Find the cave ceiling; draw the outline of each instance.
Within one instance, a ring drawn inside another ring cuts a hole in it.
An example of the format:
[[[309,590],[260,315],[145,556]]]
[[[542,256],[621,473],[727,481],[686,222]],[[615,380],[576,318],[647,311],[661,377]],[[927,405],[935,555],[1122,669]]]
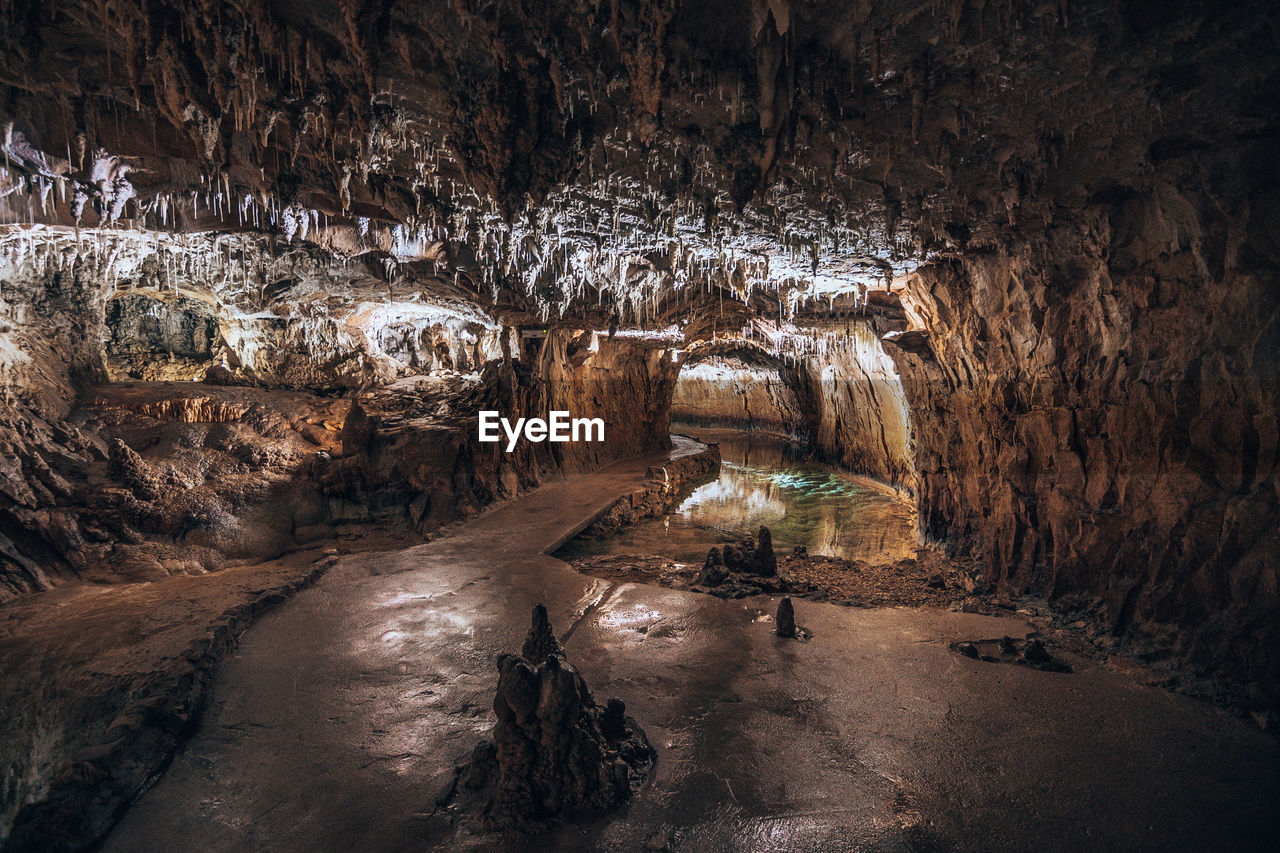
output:
[[[504,322],[664,328],[733,302],[736,321],[783,320],[860,298],[923,264],[1007,246],[1021,230],[1144,190],[1156,166],[1226,137],[1265,132],[1272,114],[1248,69],[1205,78],[1202,67],[1234,68],[1256,34],[1248,19],[1188,14],[1187,4],[1046,2],[802,2],[798,0],[478,2],[474,0],[391,2],[6,2],[0,3],[0,119],[5,133],[0,189],[6,255],[45,264],[92,263],[113,276],[150,276],[158,290],[207,282],[204,293],[244,311],[289,311],[318,300],[469,304]],[[1230,128],[1205,111],[1207,102],[1232,107]]]

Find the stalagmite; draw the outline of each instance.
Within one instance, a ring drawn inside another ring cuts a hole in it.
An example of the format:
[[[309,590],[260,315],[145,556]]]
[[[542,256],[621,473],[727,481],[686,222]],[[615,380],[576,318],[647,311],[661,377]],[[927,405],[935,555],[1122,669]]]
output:
[[[797,630],[793,605],[790,597],[783,597],[778,606],[775,619],[777,635],[781,637],[795,638]]]
[[[545,606],[537,604],[522,655],[501,655],[497,662],[499,677],[493,707],[497,718],[492,741],[481,742],[472,754],[471,763],[460,769],[458,779],[446,794],[442,803],[470,808],[479,802],[485,822],[493,828],[528,829],[584,811],[607,811],[624,803],[649,772],[656,756],[640,728],[625,713],[625,704],[612,698],[603,709],[597,705],[583,678],[568,661],[550,626]]]

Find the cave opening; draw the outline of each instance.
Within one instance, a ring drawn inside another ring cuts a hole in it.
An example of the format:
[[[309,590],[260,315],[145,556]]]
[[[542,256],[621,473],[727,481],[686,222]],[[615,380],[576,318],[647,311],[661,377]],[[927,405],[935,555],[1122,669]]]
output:
[[[1270,849],[1280,808],[1280,251],[1280,54],[1275,3],[1022,3],[782,0],[495,3],[0,2],[0,850],[315,849]],[[486,441],[492,422],[597,424],[584,439],[559,441],[542,426]]]

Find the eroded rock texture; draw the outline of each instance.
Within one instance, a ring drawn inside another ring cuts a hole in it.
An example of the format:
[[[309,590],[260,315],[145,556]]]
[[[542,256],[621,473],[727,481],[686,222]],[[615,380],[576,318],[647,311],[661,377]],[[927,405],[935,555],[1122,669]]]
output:
[[[672,378],[664,351],[632,341],[606,342],[575,364],[561,364],[565,336],[555,332],[534,362],[494,360],[482,376],[425,376],[415,384],[377,388],[359,399],[241,385],[126,383],[99,385],[73,380],[75,348],[28,348],[13,366],[28,367],[45,385],[23,378],[12,386],[5,441],[11,452],[0,465],[0,600],[76,578],[102,582],[150,580],[172,574],[197,574],[247,560],[272,558],[291,548],[370,525],[421,535],[559,476],[669,444],[665,420]],[[604,416],[608,423],[603,443],[523,444],[515,451],[477,441],[476,411],[494,408],[513,418],[565,408],[580,417]]]
[[[325,415],[287,425],[289,453],[267,467],[297,484],[308,508],[270,530],[301,539],[353,521],[396,518],[422,532],[544,479],[664,442],[676,372],[705,345],[763,353],[780,384],[727,399],[805,436],[824,459],[890,481],[918,499],[927,535],[978,556],[1003,592],[1046,595],[1275,706],[1277,677],[1277,235],[1280,79],[1274,3],[954,2],[553,2],[532,6],[420,0],[396,4],[68,3],[1,2],[0,341],[0,590],[8,597],[94,571],[93,532],[78,520],[90,493],[105,495],[121,524],[98,542],[214,535],[245,513],[203,477],[168,473],[166,437],[142,444],[75,414],[104,379],[189,380],[359,400],[371,419],[368,446],[332,447]],[[613,419],[604,446],[526,447],[511,456],[469,438],[473,412],[498,403],[521,415],[561,406]],[[121,438],[172,487],[203,496],[186,514],[162,519],[128,482],[98,491],[113,439]],[[220,545],[193,562],[216,564]]]
[[[1097,216],[1089,229],[1061,226],[1011,251],[937,268],[910,281],[910,298],[931,338],[931,356],[899,356],[914,414],[921,507],[928,529],[977,549],[992,578],[1008,588],[1031,591],[1102,614],[1117,635],[1132,633],[1207,670],[1230,673],[1272,698],[1280,673],[1277,565],[1280,529],[1276,468],[1280,291],[1275,286],[1275,247],[1251,208],[1243,225],[1231,226],[1212,198],[1163,187],[1149,196],[1132,196]]]
[[[672,405],[672,420],[697,426],[722,426],[787,434],[802,430],[805,420],[794,391],[782,376],[778,368],[757,366],[734,359],[713,358],[692,366],[684,366],[675,388]]]
[[[625,703],[614,697],[603,708],[597,705],[581,674],[567,661],[563,649],[554,636],[544,605],[534,608],[533,622],[521,655],[503,654],[497,661],[499,676],[493,708],[497,718],[491,742],[480,743],[455,785],[454,794],[482,799],[484,821],[494,829],[531,829],[560,817],[610,810],[625,802],[646,776],[656,756],[638,725],[625,714]]]
[[[882,292],[882,303],[864,306],[848,318],[809,319],[808,331],[816,337],[810,346],[772,351],[763,345],[734,340],[700,342],[691,347],[682,366],[672,403],[672,419],[692,425],[757,429],[796,436],[807,441],[815,455],[847,469],[869,474],[907,490],[914,489],[914,458],[908,403],[898,369],[879,336],[906,328],[906,319],[898,296]]]
[[[565,353],[575,336],[558,330],[542,341],[533,362],[497,359],[488,363],[480,377],[459,396],[439,400],[444,410],[415,401],[381,419],[369,452],[335,461],[324,469],[320,479],[336,518],[349,522],[374,520],[406,525],[426,535],[446,523],[470,516],[493,501],[513,497],[552,478],[591,469],[612,460],[670,446],[667,423],[674,369],[664,350],[633,341],[600,342],[598,352],[584,353],[576,365]],[[522,417],[545,417],[550,410],[571,411],[574,417],[603,418],[606,423],[604,442],[534,443],[522,440],[508,453],[506,440],[487,444],[478,440],[477,411],[496,411],[513,421]]]

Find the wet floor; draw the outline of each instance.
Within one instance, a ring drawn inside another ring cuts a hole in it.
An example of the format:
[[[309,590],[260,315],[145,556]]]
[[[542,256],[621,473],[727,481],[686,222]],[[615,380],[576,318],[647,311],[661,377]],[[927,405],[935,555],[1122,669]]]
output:
[[[914,556],[918,544],[915,510],[897,494],[869,480],[844,474],[806,458],[803,449],[768,434],[728,430],[687,430],[688,434],[702,441],[719,443],[722,460],[719,478],[698,487],[666,516],[640,521],[604,537],[580,536],[556,553],[562,559],[614,554],[656,554],[687,563],[701,563],[710,547],[738,541],[746,533],[768,525],[777,553],[788,554],[797,546],[805,546],[810,554],[887,563]]]
[[[1265,850],[1278,829],[1280,741],[1206,704],[1164,692],[1075,660],[1075,675],[966,659],[949,648],[954,641],[1028,634],[1023,620],[926,608],[855,608],[801,601],[796,620],[814,634],[806,644],[777,637],[765,617],[778,603],[764,596],[728,602],[698,593],[585,577],[544,553],[643,481],[647,467],[667,460],[648,456],[549,487],[497,508],[426,546],[344,558],[315,585],[253,624],[220,672],[198,731],[157,785],[129,810],[104,850],[299,851],[557,849],[624,850]],[[496,654],[518,650],[536,602],[544,602],[569,654],[599,698],[622,697],[659,752],[654,776],[630,805],[597,821],[565,825],[551,838],[520,840],[460,833],[432,802],[491,726]]]

